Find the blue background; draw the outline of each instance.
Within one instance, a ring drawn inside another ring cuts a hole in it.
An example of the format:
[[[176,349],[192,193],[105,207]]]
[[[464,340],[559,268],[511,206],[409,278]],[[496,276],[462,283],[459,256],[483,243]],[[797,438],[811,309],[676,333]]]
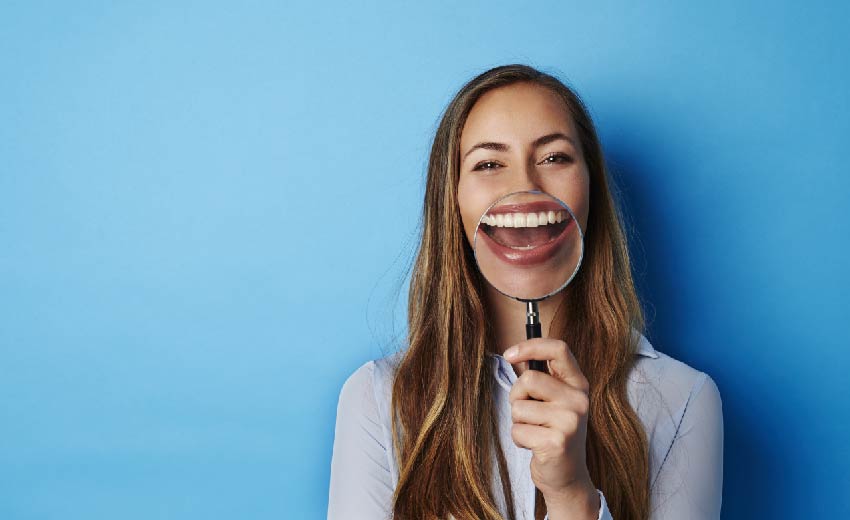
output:
[[[583,96],[593,113],[634,228],[635,264],[650,313],[650,337],[657,348],[710,374],[720,386],[726,419],[724,518],[809,518],[850,514],[850,407],[848,403],[848,194],[847,139],[850,134],[847,3],[829,2],[591,2],[382,4],[151,2],[120,6],[115,2],[4,2],[0,8],[0,515],[3,519],[324,518],[337,395],[345,378],[365,360],[381,356],[403,332],[406,267],[415,248],[427,153],[440,113],[460,85],[491,66],[522,61],[559,75]]]

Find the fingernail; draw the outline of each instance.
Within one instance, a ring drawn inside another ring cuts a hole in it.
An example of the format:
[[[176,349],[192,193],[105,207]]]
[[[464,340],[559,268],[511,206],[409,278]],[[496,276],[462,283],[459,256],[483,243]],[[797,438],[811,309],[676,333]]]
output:
[[[506,349],[503,355],[505,358],[509,360],[515,358],[518,354],[518,346],[513,346],[507,349]]]

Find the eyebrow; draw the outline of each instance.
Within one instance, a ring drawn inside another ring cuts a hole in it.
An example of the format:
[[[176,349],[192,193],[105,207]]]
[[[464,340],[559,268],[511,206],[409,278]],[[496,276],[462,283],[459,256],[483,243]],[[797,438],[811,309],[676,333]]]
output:
[[[539,147],[548,144],[557,140],[566,140],[574,146],[576,146],[574,141],[568,135],[558,132],[539,137],[532,143],[534,147]],[[507,144],[494,142],[481,142],[471,147],[464,155],[463,160],[476,149],[485,149],[503,152],[507,152],[510,148]]]

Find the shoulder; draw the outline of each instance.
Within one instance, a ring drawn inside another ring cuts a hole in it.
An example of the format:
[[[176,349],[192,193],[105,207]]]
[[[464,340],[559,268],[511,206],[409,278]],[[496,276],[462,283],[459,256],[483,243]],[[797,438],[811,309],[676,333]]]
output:
[[[684,404],[698,396],[710,396],[720,400],[719,391],[716,384],[708,374],[697,369],[656,349],[644,335],[640,334],[639,339],[636,359],[629,376],[629,390],[638,401],[634,404],[645,404],[644,400],[651,395],[663,398],[663,402],[669,405]]]
[[[374,393],[374,361],[367,361],[360,366],[346,378],[339,392],[336,417],[336,434],[337,438],[354,435],[358,432],[365,430],[375,431],[380,429],[379,413]]]
[[[386,472],[386,482],[397,482],[398,475],[392,438],[391,409],[392,384],[396,368],[404,353],[398,352],[380,358],[367,361],[352,372],[344,382],[340,391],[337,412],[336,438],[342,444],[350,445],[350,452],[354,453],[369,452],[365,455],[373,462],[379,461],[382,472]]]
[[[381,383],[387,383],[391,384],[392,380],[399,365],[405,354],[405,351],[396,351],[382,357],[374,360],[376,380]]]
[[[629,376],[627,387],[629,401],[643,424],[649,441],[652,474],[656,476],[674,443],[692,431],[697,431],[702,435],[722,439],[722,403],[719,390],[713,379],[706,373],[655,349],[646,337],[641,334],[638,346],[637,358]]]
[[[371,397],[373,386],[374,361],[371,360],[364,363],[346,378],[341,388],[339,396],[339,405],[340,409],[344,405],[359,403],[366,399],[373,399]]]
[[[330,486],[328,506],[328,518],[388,518],[394,484],[397,478],[390,432],[385,419],[383,404],[376,393],[380,387],[380,364],[374,359],[362,364],[347,377],[340,390],[338,404],[332,456]]]
[[[351,373],[344,382],[340,391],[340,405],[360,401],[364,399],[375,400],[375,394],[383,387],[390,384],[396,368],[403,352],[397,352],[381,358],[366,361]]]
[[[380,358],[366,361],[351,373],[344,382],[340,390],[337,408],[337,418],[345,417],[358,422],[365,422],[377,426],[388,427],[390,415],[389,411],[392,389],[392,383],[396,368],[404,352],[397,352]]]

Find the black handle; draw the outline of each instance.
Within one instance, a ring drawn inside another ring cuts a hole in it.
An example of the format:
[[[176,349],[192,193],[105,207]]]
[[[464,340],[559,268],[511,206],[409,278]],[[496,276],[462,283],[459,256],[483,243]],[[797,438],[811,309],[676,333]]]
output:
[[[537,322],[532,324],[526,324],[527,339],[538,338],[542,337],[541,323]],[[536,360],[529,360],[528,365],[529,369],[547,372],[547,365],[546,361]]]

